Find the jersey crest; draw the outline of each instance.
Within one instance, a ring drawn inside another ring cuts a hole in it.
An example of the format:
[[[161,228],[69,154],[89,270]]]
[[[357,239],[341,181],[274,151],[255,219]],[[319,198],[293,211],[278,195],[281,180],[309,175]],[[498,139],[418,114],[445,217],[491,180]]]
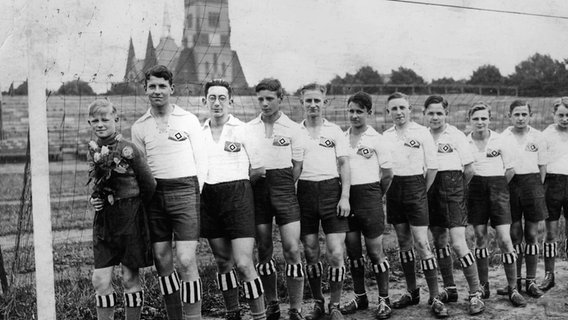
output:
[[[489,158],[497,157],[501,155],[501,154],[500,150],[495,150],[488,148],[487,151],[486,156]]]
[[[335,142],[331,139],[324,137],[320,137],[319,141],[319,145],[327,148],[331,148],[335,147]]]
[[[368,159],[372,157],[372,149],[365,147],[361,147],[357,150],[357,154],[362,156]]]
[[[171,129],[170,129],[168,133],[168,138],[169,140],[178,141],[183,141],[188,139],[188,134],[182,131],[178,131]]]
[[[224,151],[229,152],[240,152],[241,150],[241,143],[237,142],[225,141]]]
[[[404,145],[408,147],[415,148],[420,148],[421,145],[420,142],[414,139],[409,139],[405,141]]]
[[[291,143],[291,139],[292,138],[283,136],[277,135],[275,135],[273,139],[273,146],[289,146]]]
[[[537,152],[538,150],[538,146],[534,143],[527,143],[525,150],[525,151],[532,152]]]
[[[438,146],[438,153],[452,153],[454,150],[453,146],[451,144],[447,143],[439,143]]]

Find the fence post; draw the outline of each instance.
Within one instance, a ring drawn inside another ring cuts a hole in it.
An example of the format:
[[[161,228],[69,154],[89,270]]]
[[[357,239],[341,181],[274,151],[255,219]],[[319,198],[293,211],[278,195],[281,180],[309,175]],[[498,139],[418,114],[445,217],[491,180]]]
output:
[[[4,262],[1,247],[0,245],[0,282],[2,289],[3,294],[5,295],[7,294],[9,289],[8,287],[7,276],[6,271],[4,267]]]

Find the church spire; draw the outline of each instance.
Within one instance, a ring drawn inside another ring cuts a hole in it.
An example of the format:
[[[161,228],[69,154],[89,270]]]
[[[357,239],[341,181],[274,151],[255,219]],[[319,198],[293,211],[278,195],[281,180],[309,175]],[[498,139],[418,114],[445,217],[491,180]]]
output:
[[[145,72],[152,67],[158,64],[157,58],[156,55],[151,34],[151,31],[149,31],[145,58],[144,63],[143,72]]]
[[[137,72],[136,67],[136,61],[135,52],[134,50],[132,38],[130,38],[126,68],[125,72],[124,81],[135,80]]]

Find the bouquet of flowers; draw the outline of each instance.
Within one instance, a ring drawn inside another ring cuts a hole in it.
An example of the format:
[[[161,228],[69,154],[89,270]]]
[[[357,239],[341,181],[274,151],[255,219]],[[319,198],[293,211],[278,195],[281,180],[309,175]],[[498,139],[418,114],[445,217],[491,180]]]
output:
[[[129,162],[133,157],[134,152],[131,146],[126,146],[120,150],[116,148],[105,146],[100,146],[94,141],[90,141],[88,145],[89,151],[89,178],[87,184],[93,183],[93,191],[91,195],[92,198],[98,198],[106,200],[110,205],[114,204],[114,196],[115,192],[110,183],[111,176],[113,171],[123,174],[126,173],[130,165]],[[119,134],[116,138],[116,141],[120,141],[121,137]]]

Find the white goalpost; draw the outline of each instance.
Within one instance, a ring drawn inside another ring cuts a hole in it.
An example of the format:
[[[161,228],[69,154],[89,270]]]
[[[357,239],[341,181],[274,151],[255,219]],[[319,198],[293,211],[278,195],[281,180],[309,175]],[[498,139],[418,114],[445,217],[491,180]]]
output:
[[[28,17],[26,33],[28,60],[28,97],[29,119],[30,145],[32,207],[33,225],[37,310],[38,320],[56,320],[52,236],[49,173],[46,95],[46,79],[44,71],[46,67],[46,46],[44,41],[47,37],[46,27],[47,2],[40,0],[31,0],[28,4]]]

